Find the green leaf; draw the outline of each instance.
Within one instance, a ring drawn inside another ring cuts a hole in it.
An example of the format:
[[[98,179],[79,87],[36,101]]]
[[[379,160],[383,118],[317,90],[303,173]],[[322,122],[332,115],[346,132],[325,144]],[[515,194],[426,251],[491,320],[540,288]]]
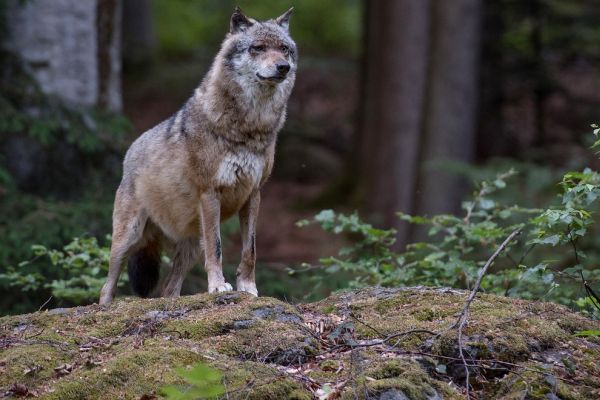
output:
[[[561,236],[557,234],[558,235],[553,235],[543,238],[537,239],[536,238],[535,243],[542,244],[550,244],[551,246],[555,246],[560,242],[561,238]]]
[[[575,333],[574,335],[577,336],[583,337],[587,337],[594,336],[592,337],[599,336],[600,336],[600,330],[583,330],[585,331],[580,331]]]
[[[323,210],[314,217],[317,222],[321,222],[332,221],[335,219],[335,214],[333,210],[329,209],[325,210]]]
[[[480,208],[484,210],[488,210],[494,208],[496,203],[492,200],[484,198],[483,198],[479,200],[479,204]]]
[[[213,398],[225,393],[223,385],[221,383],[222,373],[202,363],[197,363],[190,369],[178,368],[174,371],[190,385],[181,387],[170,385],[162,387],[160,391],[167,399],[174,400],[189,400],[209,398]]]
[[[176,369],[177,374],[191,384],[198,386],[201,386],[211,382],[217,381],[221,379],[222,375],[221,373],[215,370],[204,364],[198,362],[190,371],[184,368],[180,368]]]
[[[187,395],[186,393],[181,391],[179,387],[172,385],[168,385],[170,386],[164,386],[160,389],[160,393],[165,397],[170,400],[183,400],[188,399]]]

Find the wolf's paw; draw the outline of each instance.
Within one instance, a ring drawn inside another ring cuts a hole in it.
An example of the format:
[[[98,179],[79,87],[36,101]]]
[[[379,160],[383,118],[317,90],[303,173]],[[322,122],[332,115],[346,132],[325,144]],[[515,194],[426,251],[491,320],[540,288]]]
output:
[[[243,291],[251,294],[258,297],[258,293],[255,282],[251,281],[248,281],[238,280],[237,285],[237,290],[239,291]]]
[[[99,300],[99,305],[104,306],[105,306],[111,303],[113,299],[112,297],[108,296],[101,296]]]
[[[101,293],[99,301],[99,305],[104,306],[105,306],[111,303],[114,297],[114,291],[112,291],[109,286],[109,288],[103,287],[101,291]]]
[[[221,292],[232,291],[233,289],[232,285],[231,285],[228,283],[224,282],[224,283],[218,285],[214,287],[209,287],[209,293],[216,293]]]

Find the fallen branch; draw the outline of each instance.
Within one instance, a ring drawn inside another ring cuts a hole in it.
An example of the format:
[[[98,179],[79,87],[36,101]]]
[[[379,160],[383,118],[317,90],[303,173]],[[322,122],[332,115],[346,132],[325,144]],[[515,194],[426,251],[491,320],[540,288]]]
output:
[[[366,348],[384,345],[391,340],[397,338],[407,336],[413,334],[423,334],[421,333],[437,336],[437,333],[429,330],[423,329],[414,329],[412,330],[405,331],[392,334],[382,339],[375,339],[366,343],[346,343],[335,345],[330,348],[315,355],[315,357],[319,357],[328,354],[337,352],[340,350]]]

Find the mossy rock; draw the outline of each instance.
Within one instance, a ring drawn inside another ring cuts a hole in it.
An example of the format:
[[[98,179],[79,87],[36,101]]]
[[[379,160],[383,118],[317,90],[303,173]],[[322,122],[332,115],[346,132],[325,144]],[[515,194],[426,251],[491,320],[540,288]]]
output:
[[[144,399],[160,398],[160,387],[183,383],[174,368],[203,362],[222,372],[228,399],[307,399],[332,397],[346,399],[465,399],[465,367],[460,360],[456,329],[450,329],[463,306],[467,293],[455,290],[419,287],[397,289],[372,288],[339,293],[316,303],[293,306],[272,298],[256,298],[244,293],[201,294],[173,299],[120,299],[107,307],[93,306],[54,310],[0,318],[0,397],[36,396],[41,399]],[[480,294],[472,304],[469,322],[464,331],[464,350],[471,364],[469,371],[471,392],[479,398],[520,399],[600,399],[600,342],[597,338],[573,336],[579,330],[600,330],[600,323],[558,305]],[[398,335],[382,344],[380,339]]]

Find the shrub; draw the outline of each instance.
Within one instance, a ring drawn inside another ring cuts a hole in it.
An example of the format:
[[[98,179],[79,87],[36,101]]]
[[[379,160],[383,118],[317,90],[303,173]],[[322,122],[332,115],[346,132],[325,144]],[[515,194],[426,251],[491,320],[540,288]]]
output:
[[[357,213],[347,215],[328,210],[321,211],[312,221],[299,221],[300,226],[315,222],[326,231],[335,234],[347,234],[352,238],[350,246],[341,249],[338,255],[321,259],[325,273],[347,272],[353,276],[347,286],[358,287],[370,285],[393,286],[425,285],[470,288],[476,278],[479,269],[494,249],[515,229],[523,230],[522,240],[507,247],[506,255],[483,280],[482,289],[488,292],[529,299],[545,299],[577,307],[590,314],[600,306],[590,284],[600,279],[600,269],[593,268],[596,260],[590,260],[578,245],[591,237],[590,230],[594,224],[593,211],[600,196],[600,174],[587,168],[580,172],[568,172],[559,183],[560,190],[560,204],[542,209],[523,207],[498,201],[498,192],[507,190],[509,179],[517,173],[513,170],[499,174],[493,179],[479,182],[471,198],[462,204],[463,215],[437,215],[430,218],[399,213],[401,220],[427,227],[428,240],[409,244],[402,252],[394,249],[396,231],[376,228],[360,219]],[[593,124],[595,136],[600,135],[600,128]],[[594,146],[599,147],[600,139]]]

